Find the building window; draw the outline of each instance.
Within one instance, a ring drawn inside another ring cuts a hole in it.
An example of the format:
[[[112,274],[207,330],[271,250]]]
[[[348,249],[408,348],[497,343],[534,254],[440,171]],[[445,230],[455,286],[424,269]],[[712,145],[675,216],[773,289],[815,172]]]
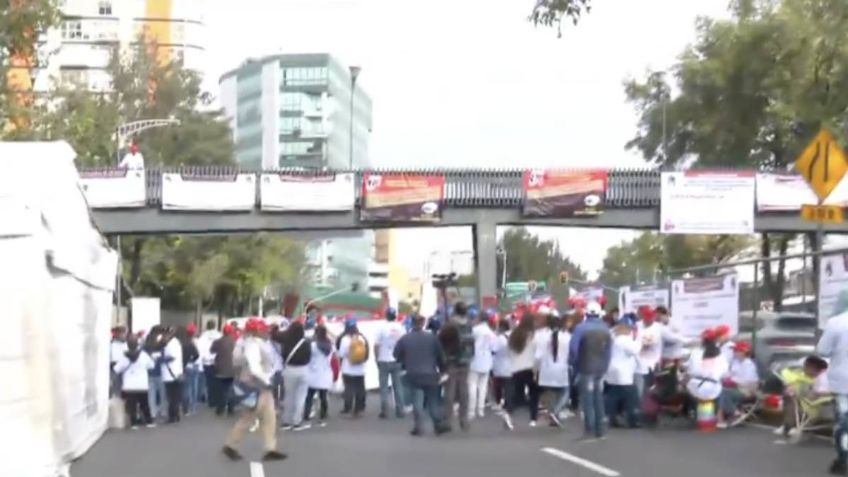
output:
[[[81,21],[77,20],[68,20],[62,23],[62,38],[68,40],[82,40],[83,38]]]
[[[296,68],[283,68],[283,86],[317,85],[326,84],[328,76],[327,67],[300,67]]]
[[[301,118],[297,117],[284,117],[280,119],[280,129],[281,133],[286,134],[292,134],[296,132],[300,132],[302,129]]]
[[[321,154],[321,143],[316,141],[284,141],[280,143],[281,154],[285,156],[302,155],[316,155]]]
[[[100,16],[101,15],[112,15],[112,5],[111,1],[100,1],[99,4],[98,8]]]
[[[303,95],[299,93],[282,93],[281,95],[282,111],[302,111],[302,105]]]

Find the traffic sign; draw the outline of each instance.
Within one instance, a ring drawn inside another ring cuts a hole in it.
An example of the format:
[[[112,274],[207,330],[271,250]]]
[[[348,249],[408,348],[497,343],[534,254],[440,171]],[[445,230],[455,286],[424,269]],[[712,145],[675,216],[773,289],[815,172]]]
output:
[[[822,129],[799,156],[795,162],[795,166],[821,201],[825,200],[836,187],[848,171],[848,161],[843,150],[836,141],[833,135],[826,129]]]
[[[805,205],[802,206],[801,213],[801,219],[812,222],[838,224],[844,222],[844,210],[841,206],[825,205]]]

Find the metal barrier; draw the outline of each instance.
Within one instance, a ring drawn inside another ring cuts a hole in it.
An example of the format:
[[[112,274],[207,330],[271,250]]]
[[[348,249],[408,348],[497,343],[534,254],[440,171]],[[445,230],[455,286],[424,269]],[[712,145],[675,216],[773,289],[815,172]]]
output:
[[[523,204],[523,169],[499,170],[465,169],[438,170],[434,169],[377,169],[364,171],[355,171],[357,203],[360,195],[363,174],[374,173],[438,174],[446,176],[446,206],[460,208],[501,208],[518,207]],[[606,208],[646,208],[657,207],[660,202],[660,171],[644,169],[609,169],[609,180],[606,196]],[[272,170],[260,172],[229,166],[188,166],[167,168],[151,168],[146,170],[147,198],[148,205],[158,207],[161,203],[162,173],[178,173],[207,176],[222,176],[243,173],[255,174],[259,185],[258,176],[262,173],[283,173],[303,175],[323,174],[318,171],[298,170]],[[81,174],[93,170],[105,170],[109,168],[80,170]],[[339,173],[351,171],[333,171]]]

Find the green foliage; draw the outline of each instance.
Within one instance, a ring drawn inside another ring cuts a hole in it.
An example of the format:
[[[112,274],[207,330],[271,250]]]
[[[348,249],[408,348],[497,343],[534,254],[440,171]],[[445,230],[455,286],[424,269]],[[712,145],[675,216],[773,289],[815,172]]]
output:
[[[507,230],[501,238],[499,245],[506,253],[506,282],[525,282],[530,280],[543,281],[551,285],[558,282],[560,272],[567,271],[572,279],[585,280],[585,272],[577,265],[564,255],[555,241],[545,241],[532,234],[524,227],[515,227]],[[503,277],[503,260],[498,260],[498,278]]]
[[[575,26],[581,17],[590,12],[592,0],[537,0],[529,19],[535,25],[540,25],[549,27],[556,26],[559,38],[561,36],[561,25],[563,19],[571,20]]]
[[[737,257],[754,244],[753,240],[746,236],[718,235],[662,235],[652,232],[644,232],[633,240],[625,241],[608,249],[599,278],[600,282],[607,286],[618,287],[643,283],[660,282],[668,272],[685,268],[710,264],[720,264]]]

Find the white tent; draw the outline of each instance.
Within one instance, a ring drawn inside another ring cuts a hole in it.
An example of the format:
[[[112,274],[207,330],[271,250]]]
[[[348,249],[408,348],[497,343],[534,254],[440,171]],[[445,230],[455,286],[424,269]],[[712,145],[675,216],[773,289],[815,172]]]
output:
[[[108,396],[109,332],[113,291],[117,267],[117,257],[93,224],[73,162],[75,153],[66,142],[25,143],[0,143],[0,264],[0,306],[2,310],[4,333],[0,334],[0,374],[5,379],[0,389],[0,438],[5,454],[0,461],[0,475],[20,477],[52,477],[65,474],[69,461],[81,455],[103,434],[108,421]]]

